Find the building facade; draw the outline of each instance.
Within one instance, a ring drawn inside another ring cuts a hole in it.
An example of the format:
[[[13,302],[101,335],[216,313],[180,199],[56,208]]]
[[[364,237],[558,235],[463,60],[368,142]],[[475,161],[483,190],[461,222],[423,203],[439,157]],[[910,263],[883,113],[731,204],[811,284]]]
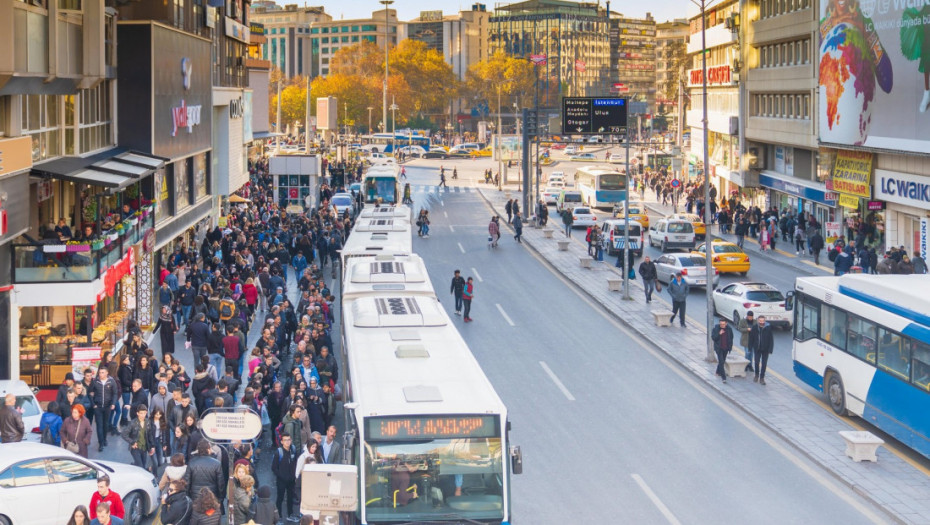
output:
[[[656,89],[656,23],[649,12],[645,19],[610,17],[610,42],[611,72],[609,80],[611,84],[609,92],[629,97],[633,100],[647,103],[648,113],[654,113]]]
[[[588,96],[601,95],[607,92],[610,66],[610,48],[607,10],[596,3],[580,3],[557,0],[528,0],[523,2],[499,6],[490,18],[489,54],[500,50],[508,54],[529,59],[534,55],[547,56],[547,65],[540,68],[540,92],[547,95],[551,92],[566,96]],[[540,100],[542,106],[555,106],[559,104],[559,100]]]
[[[672,132],[678,132],[680,111],[679,106],[679,93],[683,94],[684,88],[682,80],[684,76],[683,68],[685,64],[683,56],[686,51],[690,33],[689,25],[686,19],[678,19],[656,24],[656,114],[666,120],[668,130]]]
[[[443,15],[443,11],[423,11],[418,18],[402,24],[399,35],[400,40],[408,38],[424,42],[428,48],[440,51],[457,76],[463,80],[469,67],[475,63],[488,58],[488,33],[490,14],[484,4],[473,4],[470,10],[464,10],[454,15]]]
[[[332,16],[326,13],[322,6],[300,7],[295,4],[289,4],[282,7],[269,1],[254,4],[251,10],[251,20],[265,27],[265,41],[261,46],[261,59],[269,61],[276,68],[282,71],[287,78],[302,75],[309,75],[313,77],[320,75],[320,58],[314,60],[310,37],[312,25],[332,21]],[[327,33],[327,48],[329,48],[329,37]]]

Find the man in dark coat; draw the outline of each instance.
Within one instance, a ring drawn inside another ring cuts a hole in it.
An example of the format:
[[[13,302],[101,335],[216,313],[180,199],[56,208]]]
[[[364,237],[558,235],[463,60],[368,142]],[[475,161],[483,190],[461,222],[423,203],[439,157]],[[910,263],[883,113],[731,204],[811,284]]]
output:
[[[728,355],[732,348],[734,335],[731,327],[729,327],[726,319],[721,318],[719,322],[719,327],[712,331],[711,336],[718,363],[717,365],[716,374],[722,378],[723,384],[727,381],[725,363]]]
[[[225,484],[223,478],[222,468],[220,462],[210,453],[210,443],[205,439],[198,441],[197,452],[190,460],[189,465],[191,482],[190,493],[195,494],[199,494],[202,487],[207,487],[221,501],[223,500]]]
[[[769,355],[773,352],[774,346],[774,337],[771,325],[767,324],[764,316],[759,316],[758,320],[757,329],[755,332],[756,344],[754,349],[755,373],[754,382],[758,381],[765,386],[765,372]]]
[[[281,437],[280,446],[274,451],[272,460],[271,469],[275,476],[277,493],[276,504],[279,514],[284,520],[288,520],[293,514],[293,506],[296,482],[296,466],[298,454],[289,434],[285,433]],[[286,514],[282,505],[286,499]]]
[[[651,260],[649,256],[645,256],[643,262],[640,264],[639,269],[640,276],[643,280],[646,298],[646,302],[650,304],[657,278],[657,270],[655,265]]]

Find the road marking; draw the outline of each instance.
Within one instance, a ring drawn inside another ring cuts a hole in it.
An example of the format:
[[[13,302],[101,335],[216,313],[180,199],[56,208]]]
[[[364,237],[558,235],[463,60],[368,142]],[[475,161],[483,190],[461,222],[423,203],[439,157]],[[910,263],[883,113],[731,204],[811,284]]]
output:
[[[443,211],[444,217],[447,218],[448,218],[448,215],[446,211]]]
[[[496,303],[496,306],[499,311],[504,318],[508,323],[508,324],[513,327],[516,325],[503,309],[501,305],[498,303]]]
[[[575,398],[544,361],[539,361],[539,363],[544,370],[551,379],[562,392],[569,401],[575,401]],[[497,308],[500,308],[499,304]]]
[[[472,272],[477,280],[480,282],[483,282],[483,280],[475,268],[473,266],[472,271]]]
[[[454,234],[455,230],[454,227],[450,224],[449,227],[452,233],[453,232]],[[463,252],[464,254],[464,251]]]
[[[670,510],[658,497],[646,483],[640,475],[634,473],[630,475],[647,496],[663,515],[670,524],[677,525],[681,525],[681,523]]]
[[[457,243],[460,250],[462,254],[466,253],[464,248],[461,243]]]
[[[441,206],[444,206],[444,201],[440,199],[439,201]]]

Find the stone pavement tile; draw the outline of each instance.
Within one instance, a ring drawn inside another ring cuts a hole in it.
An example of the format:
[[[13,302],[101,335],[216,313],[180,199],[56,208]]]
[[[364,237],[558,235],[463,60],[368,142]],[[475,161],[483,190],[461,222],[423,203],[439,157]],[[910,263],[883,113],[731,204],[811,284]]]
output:
[[[704,362],[705,334],[703,328],[690,323],[683,329],[677,326],[660,329],[654,326],[650,310],[669,307],[660,294],[659,301],[646,307],[639,281],[630,281],[631,301],[622,300],[620,293],[606,291],[606,278],[611,275],[621,276],[609,260],[597,265],[591,270],[582,270],[577,258],[586,256],[586,246],[573,240],[566,252],[557,251],[556,240],[565,238],[558,223],[549,226],[557,230],[553,239],[544,239],[542,230],[531,228],[524,229],[524,242],[558,271],[628,326],[655,345],[761,423],[777,433],[821,467],[832,472],[849,486],[856,487],[865,498],[894,515],[897,520],[907,523],[930,523],[930,500],[911,498],[905,503],[892,494],[909,494],[904,488],[916,490],[918,494],[930,494],[930,479],[898,457],[886,451],[879,451],[879,463],[855,463],[845,456],[843,442],[837,432],[852,429],[849,424],[816,406],[802,394],[773,377],[765,388],[750,382],[735,382],[724,389],[713,373],[714,364]],[[490,205],[501,211],[507,198],[519,197],[519,192],[487,192],[478,190]],[[790,256],[779,263],[798,264]]]

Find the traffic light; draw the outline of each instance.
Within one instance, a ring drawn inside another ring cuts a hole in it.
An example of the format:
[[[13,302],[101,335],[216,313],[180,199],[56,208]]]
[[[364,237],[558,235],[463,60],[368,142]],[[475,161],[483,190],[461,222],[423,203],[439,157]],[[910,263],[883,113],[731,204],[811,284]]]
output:
[[[535,136],[539,134],[540,125],[537,111],[526,108],[523,113],[524,121],[524,129],[526,134],[530,136]]]
[[[332,188],[339,188],[345,186],[345,170],[342,168],[330,168],[331,184]]]

